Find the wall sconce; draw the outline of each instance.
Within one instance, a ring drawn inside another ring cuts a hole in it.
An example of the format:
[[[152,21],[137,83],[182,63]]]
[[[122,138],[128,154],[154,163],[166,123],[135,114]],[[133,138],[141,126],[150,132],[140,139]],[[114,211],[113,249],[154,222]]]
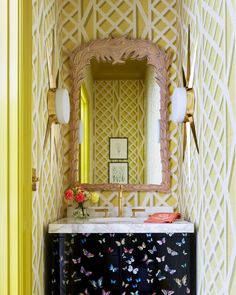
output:
[[[193,86],[193,80],[197,48],[198,40],[197,40],[194,52],[193,59],[193,66],[191,69],[190,60],[190,26],[188,26],[188,41],[187,64],[187,77],[182,66],[183,82],[183,87],[177,87],[174,91],[172,97],[172,114],[171,118],[173,122],[179,123],[183,123],[183,160],[186,147],[187,136],[186,123],[189,123],[191,128],[197,151],[199,154],[199,150],[197,140],[196,132],[193,115],[194,113],[195,100],[195,96]]]
[[[60,88],[56,88],[54,89],[49,89],[48,92],[47,102],[48,112],[48,119],[45,138],[44,141],[44,148],[45,148],[49,134],[52,124],[66,124],[69,122],[70,116],[70,102],[69,95],[67,89]]]
[[[58,88],[58,84],[59,70],[58,61],[59,59],[57,55],[56,38],[56,33],[54,28],[53,32],[52,55],[52,61],[50,61],[50,57],[49,50],[46,50],[47,56],[48,69],[49,81],[49,89],[47,94],[47,98],[48,118],[43,148],[45,148],[50,131],[53,124],[68,124],[70,117],[70,102],[69,95],[67,89],[62,88]]]

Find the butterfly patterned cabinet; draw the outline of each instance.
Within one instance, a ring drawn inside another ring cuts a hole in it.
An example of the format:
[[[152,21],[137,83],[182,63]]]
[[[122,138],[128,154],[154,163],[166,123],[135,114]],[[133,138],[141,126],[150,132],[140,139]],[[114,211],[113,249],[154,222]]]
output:
[[[187,232],[154,233],[52,233],[48,234],[48,253],[47,294],[56,295],[77,295],[81,294],[122,295],[143,295],[147,294],[154,295],[173,295],[196,294],[195,287],[195,233]]]

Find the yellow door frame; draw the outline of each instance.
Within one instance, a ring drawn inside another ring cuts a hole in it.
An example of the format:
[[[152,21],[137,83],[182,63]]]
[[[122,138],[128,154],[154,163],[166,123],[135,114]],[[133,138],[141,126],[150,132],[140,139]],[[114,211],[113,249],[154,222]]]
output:
[[[0,90],[0,206],[0,226],[1,230],[0,253],[1,268],[0,269],[0,295],[32,295],[32,240],[31,242],[32,230],[31,222],[32,216],[31,166],[31,131],[32,97],[31,92],[32,66],[31,62],[32,56],[32,4],[30,0],[10,0],[6,1],[0,1],[0,81],[1,85]]]

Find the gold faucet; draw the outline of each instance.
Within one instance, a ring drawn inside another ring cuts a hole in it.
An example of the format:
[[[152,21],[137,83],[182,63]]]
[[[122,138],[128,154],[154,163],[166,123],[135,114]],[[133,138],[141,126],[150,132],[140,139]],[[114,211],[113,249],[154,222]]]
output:
[[[123,200],[122,187],[120,187],[120,189],[118,193],[118,217],[123,217]]]

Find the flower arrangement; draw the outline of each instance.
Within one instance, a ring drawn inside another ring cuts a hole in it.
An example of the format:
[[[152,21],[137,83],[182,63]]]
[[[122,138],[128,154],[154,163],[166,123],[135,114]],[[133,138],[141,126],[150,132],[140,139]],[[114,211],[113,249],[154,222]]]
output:
[[[65,191],[64,198],[65,202],[69,205],[76,205],[77,206],[74,211],[73,214],[74,217],[78,217],[82,218],[84,217],[88,217],[88,214],[86,208],[84,207],[84,203],[88,201],[89,201],[93,204],[95,204],[99,201],[99,197],[98,193],[94,192],[91,192],[83,190],[81,187],[77,186],[74,187],[70,188],[69,188]]]

